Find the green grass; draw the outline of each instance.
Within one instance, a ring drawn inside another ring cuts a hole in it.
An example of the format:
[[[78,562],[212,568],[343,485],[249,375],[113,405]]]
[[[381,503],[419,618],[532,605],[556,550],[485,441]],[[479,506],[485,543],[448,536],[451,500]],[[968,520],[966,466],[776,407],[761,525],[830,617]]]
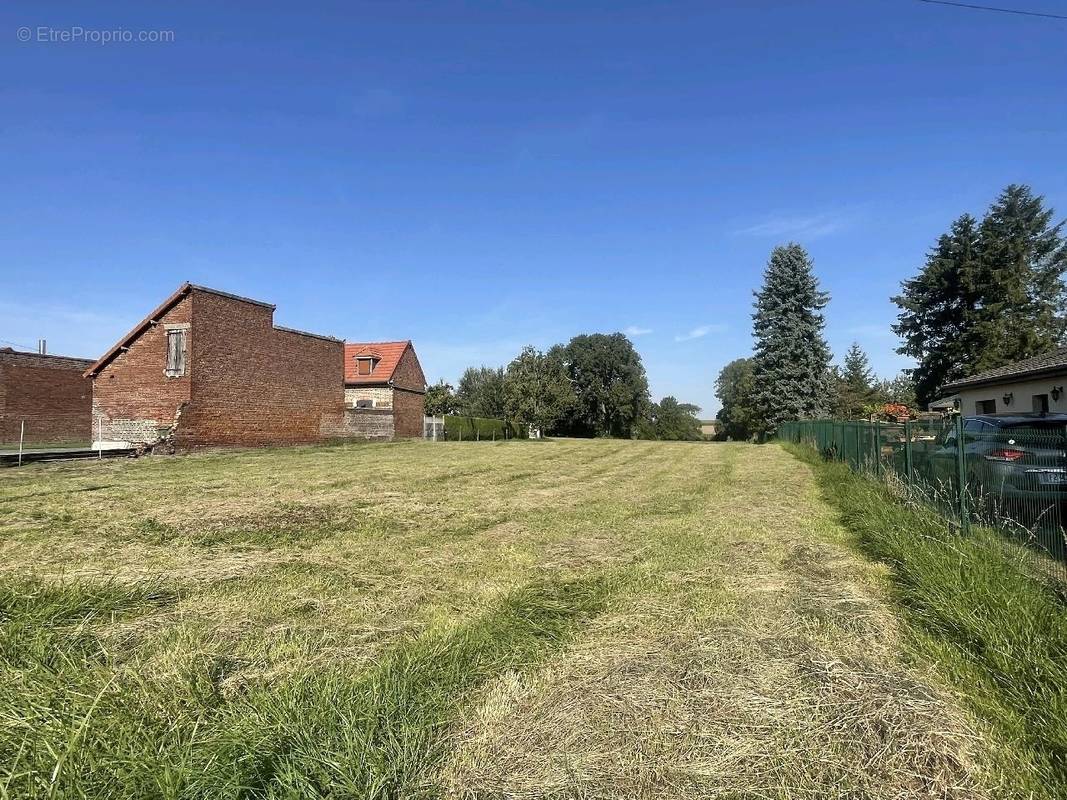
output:
[[[473,444],[412,442],[201,453],[190,456],[36,465],[0,473],[0,798],[94,798],[709,797],[983,797],[1010,786],[1012,775],[994,773],[984,731],[922,667],[906,663],[878,568],[856,556],[808,470],[777,447],[599,440]]]
[[[814,466],[825,493],[840,510],[842,521],[868,553],[890,565],[896,598],[905,610],[915,653],[936,663],[978,715],[988,722],[998,741],[998,767],[1018,797],[1067,797],[1067,609],[1053,588],[1034,577],[1026,556],[989,529],[975,527],[969,535],[959,535],[935,511],[900,495],[881,483],[851,473],[845,465],[822,463],[813,451],[791,445],[790,449]]]

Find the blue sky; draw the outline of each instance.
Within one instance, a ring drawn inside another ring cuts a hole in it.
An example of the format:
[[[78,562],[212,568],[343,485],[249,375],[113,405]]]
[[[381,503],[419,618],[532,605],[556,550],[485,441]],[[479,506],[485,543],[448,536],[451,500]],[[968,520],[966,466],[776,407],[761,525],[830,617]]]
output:
[[[566,3],[70,3],[6,2],[0,12],[0,157],[4,191],[0,192],[0,344],[48,340],[52,352],[97,356],[185,279],[276,303],[277,323],[358,340],[412,338],[430,378],[456,379],[466,364],[504,364],[527,342],[543,348],[582,332],[628,330],[646,365],[654,396],[672,394],[714,412],[713,380],[724,362],[749,353],[751,297],[773,246],[794,239],[807,247],[829,292],[828,337],[837,357],[856,339],[885,376],[908,364],[894,352],[892,293],[922,263],[925,251],[958,213],[981,213],[1005,184],[1025,181],[1067,216],[1067,22],[894,0],[836,2]],[[53,41],[77,26],[84,31],[173,31],[167,43]],[[1064,13],[1060,0],[998,0],[1004,6]]]

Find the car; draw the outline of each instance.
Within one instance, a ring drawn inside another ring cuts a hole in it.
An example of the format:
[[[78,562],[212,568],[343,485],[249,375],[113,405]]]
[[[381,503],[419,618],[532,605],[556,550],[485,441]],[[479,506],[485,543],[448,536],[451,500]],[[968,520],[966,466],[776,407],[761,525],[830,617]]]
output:
[[[1013,415],[982,415],[963,418],[964,468],[972,495],[1016,501],[1034,501],[1051,509],[1046,501],[1057,504],[1067,500],[1067,414],[1017,414]],[[928,454],[927,466],[929,476],[936,481],[952,484],[958,476],[956,427],[952,427],[945,432]]]

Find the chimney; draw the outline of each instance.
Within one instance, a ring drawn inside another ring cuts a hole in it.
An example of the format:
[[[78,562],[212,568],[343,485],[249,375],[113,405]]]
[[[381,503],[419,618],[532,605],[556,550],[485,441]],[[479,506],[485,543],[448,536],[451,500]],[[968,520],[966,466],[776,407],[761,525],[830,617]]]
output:
[[[42,338],[38,340],[38,353],[42,355],[47,355],[47,344],[45,339]]]

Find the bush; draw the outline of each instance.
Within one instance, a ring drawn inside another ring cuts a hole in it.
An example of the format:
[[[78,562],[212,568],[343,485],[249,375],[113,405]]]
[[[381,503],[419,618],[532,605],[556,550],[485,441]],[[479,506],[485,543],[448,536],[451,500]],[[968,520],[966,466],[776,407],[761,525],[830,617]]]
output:
[[[527,433],[524,427],[518,423],[497,419],[493,419],[465,416],[444,416],[445,438],[449,440],[497,440],[519,438],[527,438]]]

